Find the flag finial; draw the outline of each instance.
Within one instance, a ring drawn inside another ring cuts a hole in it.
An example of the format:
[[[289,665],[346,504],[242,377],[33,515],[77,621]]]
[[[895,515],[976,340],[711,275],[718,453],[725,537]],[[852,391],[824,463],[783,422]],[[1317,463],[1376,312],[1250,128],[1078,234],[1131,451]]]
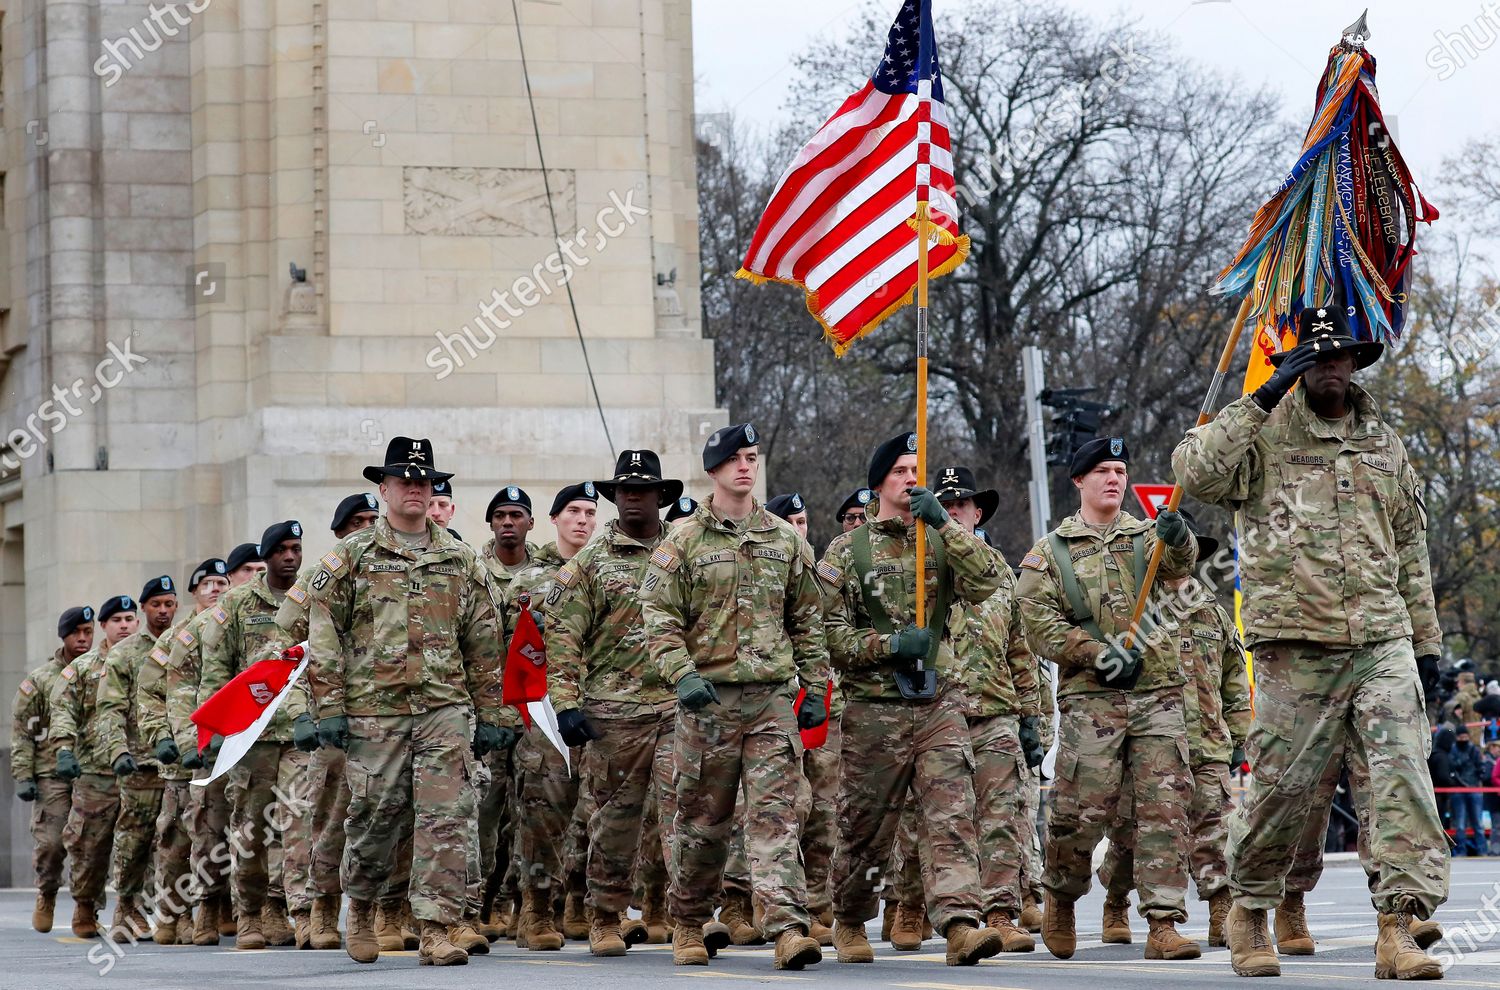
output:
[[[1358,19],[1343,29],[1342,36],[1343,40],[1353,48],[1362,48],[1367,40],[1371,37],[1371,32],[1367,22],[1368,9],[1367,7]]]

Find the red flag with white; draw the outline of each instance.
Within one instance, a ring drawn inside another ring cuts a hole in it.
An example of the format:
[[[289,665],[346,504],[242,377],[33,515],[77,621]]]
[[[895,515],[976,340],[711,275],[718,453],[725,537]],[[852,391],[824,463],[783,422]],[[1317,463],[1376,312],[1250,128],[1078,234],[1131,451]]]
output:
[[[209,776],[192,782],[196,786],[205,786],[225,774],[242,759],[266,728],[305,670],[308,660],[305,642],[282,652],[280,656],[259,661],[238,674],[199,706],[189,718],[198,728],[198,751],[202,751],[216,734],[224,739]]]
[[[502,704],[517,707],[527,731],[531,729],[534,721],[543,734],[559,751],[571,770],[567,747],[562,741],[555,711],[550,701],[547,688],[547,661],[542,633],[529,607],[530,595],[520,595],[518,599],[519,615],[508,647],[502,681]]]
[[[755,282],[779,281],[803,288],[809,312],[819,321],[837,354],[913,299],[917,280],[918,251],[914,203],[926,203],[936,244],[928,251],[931,278],[954,270],[968,254],[969,238],[959,234],[950,136],[929,0],[905,0],[891,29],[881,62],[863,88],[847,99],[806,144],[779,180],[737,275]]]

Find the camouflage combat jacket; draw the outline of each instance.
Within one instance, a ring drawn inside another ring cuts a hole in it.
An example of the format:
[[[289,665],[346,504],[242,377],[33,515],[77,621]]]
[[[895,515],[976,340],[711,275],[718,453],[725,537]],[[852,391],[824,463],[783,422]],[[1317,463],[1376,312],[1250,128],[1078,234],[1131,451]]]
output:
[[[167,714],[168,725],[181,754],[186,755],[198,752],[198,729],[190,718],[198,705],[198,690],[201,673],[204,626],[210,619],[211,609],[206,609],[195,614],[172,634],[170,651],[166,668]]]
[[[533,566],[541,549],[528,541],[525,545],[526,554],[523,562],[513,569],[502,563],[496,555],[495,546],[497,541],[492,537],[483,547],[479,554],[480,560],[489,574],[497,592],[497,603],[502,609],[510,594],[510,586],[517,574]]]
[[[67,664],[63,650],[60,646],[48,661],[33,669],[21,682],[13,706],[11,769],[13,779],[17,781],[56,776],[56,763],[58,752],[65,747],[61,738],[52,729],[51,693]]]
[[[1093,666],[1107,645],[1075,622],[1050,540],[1042,538],[1022,560],[1017,599],[1029,647],[1038,658],[1054,660],[1059,670],[1058,697],[1109,692],[1117,689],[1100,687]],[[1099,630],[1107,637],[1123,637],[1129,626],[1137,597],[1134,534],[1144,533],[1143,553],[1149,561],[1156,539],[1153,525],[1123,511],[1102,534],[1088,525],[1077,512],[1063,520],[1055,531],[1066,544],[1079,588]],[[1185,683],[1175,620],[1168,614],[1152,624],[1148,633],[1132,640],[1143,650],[1143,667],[1134,690],[1147,691]],[[1196,558],[1196,540],[1190,538],[1182,548],[1165,547],[1158,575],[1169,580],[1187,576]]]
[[[154,753],[155,744],[164,738],[172,737],[176,741],[168,720],[168,688],[172,646],[176,634],[197,614],[184,607],[180,607],[171,627],[155,640],[136,676],[133,707],[137,721],[137,731],[144,744]],[[179,763],[158,767],[159,775],[164,780],[189,780],[193,772],[182,768],[180,760],[191,751],[180,750]]]
[[[1240,513],[1240,555],[1244,592],[1242,615],[1250,645],[1272,640],[1297,640],[1341,646],[1356,646],[1411,636],[1416,656],[1439,654],[1441,645],[1426,544],[1426,513],[1421,483],[1409,462],[1402,441],[1380,417],[1368,392],[1353,384],[1348,390],[1354,425],[1345,439],[1343,424],[1324,420],[1309,409],[1303,388],[1288,396],[1268,415],[1247,395],[1223,408],[1212,422],[1190,431],[1173,453],[1173,467],[1185,491],[1202,500]]]
[[[811,546],[789,525],[755,501],[747,518],[736,524],[716,517],[710,495],[693,514],[675,525],[653,552],[639,591],[650,654],[665,683],[675,686],[682,676],[695,670],[711,683],[783,683],[797,677],[803,686],[819,693],[825,692],[830,664],[822,624],[822,605]]]
[[[130,753],[139,767],[157,770],[153,741],[143,737],[136,700],[136,686],[146,664],[151,663],[150,656],[158,637],[152,636],[146,624],[142,623],[138,631],[112,648],[105,663],[103,678],[98,689],[96,715],[106,754],[111,761],[123,754]]]
[[[1194,768],[1209,763],[1228,763],[1235,747],[1243,745],[1252,718],[1251,703],[1243,646],[1233,621],[1221,606],[1200,586],[1198,591],[1186,591],[1196,599],[1187,601],[1178,620],[1182,663],[1190,678],[1191,689],[1185,691],[1184,711],[1191,760]]]
[[[198,700],[200,705],[237,675],[254,663],[278,653],[286,643],[286,634],[278,625],[278,612],[288,595],[276,593],[268,584],[266,575],[263,571],[250,581],[223,594],[215,606],[206,611],[210,618],[202,627],[202,666],[199,679]],[[300,715],[309,714],[305,695],[293,687],[259,738],[263,742],[291,743],[292,739],[292,721]]]
[[[515,629],[521,606],[521,598],[525,595],[529,609],[541,613],[547,596],[553,588],[555,579],[564,561],[555,542],[550,542],[539,548],[528,547],[528,560],[512,572],[499,597],[502,626],[507,644]]]
[[[838,591],[825,618],[831,661],[841,671],[840,690],[847,701],[902,701],[893,676],[896,661],[890,650],[889,638],[876,629],[868,613],[853,555],[852,539],[857,530],[836,536],[816,571],[822,583]],[[936,542],[943,541],[953,603],[980,605],[1012,578],[1002,555],[952,521],[937,530],[928,529],[924,591],[930,626],[940,583]],[[916,524],[905,524],[898,515],[864,523],[870,535],[872,568],[869,577],[895,631],[915,621]],[[967,695],[974,685],[975,674],[955,661],[953,621],[945,621],[936,659],[937,677],[959,687]]]
[[[1003,586],[979,605],[955,605],[950,623],[955,630],[954,647],[958,668],[968,671],[970,717],[1012,716],[1016,718],[1041,715],[1038,663],[1027,645],[1015,594],[1015,579],[1008,567],[1003,567]]]
[[[417,714],[452,705],[473,706],[479,719],[501,725],[501,644],[493,586],[473,551],[428,520],[428,548],[407,549],[383,515],[374,526],[350,534],[320,559],[318,571],[305,591],[294,584],[277,617],[285,632],[298,626],[305,605],[310,657],[307,672],[319,719],[337,715],[386,716]]]
[[[638,593],[652,551],[662,542],[665,532],[643,542],[625,535],[613,520],[602,535],[559,569],[544,604],[549,696],[556,711],[587,706],[591,713],[619,717],[650,714],[675,704],[675,693],[651,661]]]
[[[51,731],[59,737],[59,749],[68,749],[74,754],[83,773],[100,774],[113,774],[113,757],[105,752],[106,746],[96,715],[98,693],[110,647],[106,639],[97,646],[79,657],[61,671],[53,685],[50,700],[52,714]]]

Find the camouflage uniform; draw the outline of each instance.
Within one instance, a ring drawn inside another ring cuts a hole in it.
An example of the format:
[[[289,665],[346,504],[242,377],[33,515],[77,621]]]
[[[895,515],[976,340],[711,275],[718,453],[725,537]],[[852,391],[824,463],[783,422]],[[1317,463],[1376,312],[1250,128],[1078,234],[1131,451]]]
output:
[[[268,899],[286,901],[284,876],[287,858],[298,858],[292,872],[305,883],[308,846],[301,811],[307,797],[306,772],[307,756],[292,745],[292,720],[308,712],[306,695],[296,688],[290,692],[255,743],[227,775],[231,830],[235,837],[233,875],[236,904],[241,914],[259,915]],[[202,663],[197,698],[200,705],[253,662],[278,654],[286,646],[286,637],[277,624],[277,613],[287,596],[271,588],[264,573],[225,593],[208,613],[210,619],[202,625]],[[276,870],[271,848],[281,845],[280,870]]]
[[[196,902],[227,896],[232,851],[226,840],[229,821],[229,806],[226,791],[226,777],[205,786],[190,786],[187,791],[187,820],[191,839],[190,866],[195,882],[192,899]],[[202,663],[204,623],[211,621],[210,609],[195,614],[173,634],[166,670],[167,720],[178,749],[184,758],[198,752],[197,728],[189,718],[198,705],[198,686]],[[211,766],[194,771],[194,780],[205,779],[211,772]]]
[[[58,648],[51,658],[31,671],[21,682],[13,706],[11,770],[15,782],[34,780],[38,789],[38,795],[31,810],[31,831],[34,843],[33,862],[38,888],[43,895],[54,895],[60,886],[65,853],[63,833],[72,804],[73,782],[56,776],[57,755],[65,742],[53,729],[52,692],[67,664],[62,648]]]
[[[103,903],[120,802],[120,788],[95,715],[99,688],[109,650],[107,640],[66,666],[54,682],[50,698],[51,732],[57,735],[60,749],[70,749],[77,759],[83,774],[73,783],[72,805],[63,837],[72,865],[70,889],[75,899]]]
[[[1250,697],[1242,644],[1232,619],[1211,597],[1211,592],[1190,582],[1181,623],[1181,648],[1183,663],[1191,678],[1185,694],[1185,716],[1194,787],[1189,814],[1191,837],[1189,863],[1199,899],[1207,901],[1227,886],[1226,852],[1228,819],[1233,806],[1229,791],[1230,760],[1234,747],[1243,746],[1251,717]],[[1122,899],[1130,891],[1134,857],[1129,827],[1118,827],[1111,831],[1111,844],[1097,875],[1114,899]],[[1122,810],[1120,820],[1128,822],[1131,816]]]
[[[645,805],[653,780],[662,799],[662,814],[670,818],[677,809],[671,787],[676,694],[651,661],[637,593],[653,550],[662,542],[663,535],[643,541],[629,537],[612,521],[606,531],[560,568],[545,600],[549,695],[556,711],[581,708],[603,735],[586,747],[582,766],[583,786],[594,806],[589,826],[587,849],[587,905],[608,913],[623,913],[630,905],[632,872],[642,842]],[[670,852],[664,845],[661,852],[670,865]]]
[[[343,889],[352,898],[369,903],[379,899],[402,833],[414,835],[409,900],[415,918],[452,926],[465,914],[473,835],[475,763],[471,746],[473,718],[501,725],[499,635],[492,588],[473,551],[428,520],[425,548],[409,546],[382,515],[374,526],[348,535],[325,556],[305,593],[294,585],[276,619],[287,632],[298,627],[306,612],[310,661],[307,672],[319,719],[347,715],[350,735],[346,772],[351,792],[342,875]]]
[[[140,630],[110,649],[98,691],[96,715],[106,757],[111,761],[123,754],[132,754],[139,770],[120,779],[120,810],[116,830],[115,855],[115,885],[121,897],[138,897],[145,892],[154,844],[157,821],[165,793],[152,743],[142,736],[134,700],[137,679],[147,663],[157,640],[143,624]]]
[[[746,841],[756,902],[763,911],[763,933],[772,938],[795,926],[809,931],[804,875],[798,846],[795,801],[802,746],[792,707],[798,681],[812,691],[824,692],[828,676],[827,649],[820,621],[822,608],[811,549],[792,527],[755,502],[746,520],[731,523],[714,516],[712,496],[673,528],[653,553],[639,592],[650,654],[665,684],[673,685],[693,670],[715,686],[721,703],[694,712],[678,705],[674,730],[677,813],[674,818],[670,912],[681,924],[700,927],[711,920],[721,887],[736,798],[743,785],[747,806]]]
[[[1447,845],[1425,760],[1431,741],[1415,656],[1440,654],[1441,639],[1430,578],[1422,488],[1399,437],[1382,421],[1368,392],[1351,384],[1348,415],[1342,423],[1323,420],[1307,404],[1305,390],[1298,390],[1267,414],[1248,396],[1227,405],[1211,423],[1191,431],[1174,452],[1173,465],[1185,489],[1198,498],[1239,512],[1245,597],[1242,614],[1254,655],[1257,689],[1255,718],[1245,747],[1253,769],[1249,793],[1230,823],[1229,872],[1237,904],[1250,909],[1277,907],[1312,805],[1311,794],[1342,744],[1369,769],[1370,849],[1381,878],[1371,900],[1382,914],[1406,910],[1425,920],[1447,897]]]
[[[833,595],[826,617],[827,639],[846,705],[841,721],[842,738],[838,852],[832,870],[834,913],[840,923],[859,928],[877,915],[877,892],[870,879],[884,872],[909,789],[919,806],[918,837],[926,845],[932,880],[925,888],[929,917],[940,935],[956,920],[983,925],[973,779],[976,768],[966,717],[965,671],[958,669],[954,652],[954,631],[947,615],[933,616],[942,629],[936,656],[938,695],[929,704],[904,701],[896,688],[888,639],[873,627],[854,560],[854,531],[836,537],[816,571]],[[954,603],[977,605],[1014,581],[1001,555],[953,522],[928,531],[925,599],[931,616],[942,580],[950,584]],[[897,630],[915,619],[915,526],[893,517],[867,522],[876,595],[883,598],[890,622]],[[947,574],[939,574],[938,543],[946,548]]]
[[[1039,813],[1041,802],[1041,768],[1027,768],[1023,763],[1020,769],[1022,779],[1021,798],[1023,804],[1022,837],[1022,858],[1019,883],[1023,899],[1028,896],[1039,904],[1045,893],[1042,883],[1044,868],[1042,851],[1044,843],[1042,817]],[[1053,724],[1054,691],[1052,684],[1052,664],[1038,661],[1039,706],[1042,720],[1042,740],[1044,749],[1049,752],[1055,740]]]
[[[1043,885],[1064,901],[1075,901],[1089,890],[1092,851],[1116,817],[1122,797],[1128,792],[1135,819],[1135,880],[1144,917],[1185,922],[1187,819],[1193,784],[1184,717],[1184,681],[1176,623],[1166,616],[1144,629],[1136,644],[1143,650],[1140,678],[1130,691],[1100,686],[1093,664],[1106,646],[1074,621],[1050,539],[1043,538],[1023,559],[1017,599],[1030,648],[1039,657],[1059,664],[1060,746],[1057,754]],[[1151,525],[1123,512],[1103,530],[1089,526],[1077,512],[1064,520],[1054,531],[1067,547],[1078,585],[1100,631],[1107,637],[1122,636],[1128,629],[1137,592],[1135,537],[1140,533],[1143,559],[1149,559],[1156,538]],[[1195,560],[1196,542],[1190,538],[1182,547],[1165,547],[1159,574],[1169,580],[1186,576]]]
[[[174,917],[186,914],[191,901],[190,874],[191,835],[187,821],[191,799],[191,772],[181,767],[180,760],[175,764],[158,766],[158,774],[163,786],[162,800],[153,831],[155,853],[154,906],[159,917]],[[192,617],[186,608],[180,610],[172,626],[155,640],[145,662],[136,672],[133,706],[138,739],[153,752],[157,741],[172,737],[167,714],[167,687],[171,658],[171,646],[177,633]]]

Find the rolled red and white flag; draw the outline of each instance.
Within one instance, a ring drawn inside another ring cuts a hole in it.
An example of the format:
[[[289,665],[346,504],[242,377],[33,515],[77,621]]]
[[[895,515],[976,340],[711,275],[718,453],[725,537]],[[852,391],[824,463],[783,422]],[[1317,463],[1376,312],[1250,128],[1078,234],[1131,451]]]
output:
[[[190,716],[193,723],[198,726],[198,749],[201,753],[215,734],[224,738],[209,777],[191,782],[196,786],[206,786],[226,773],[241,760],[263,732],[306,668],[308,661],[305,641],[282,652],[280,656],[259,661],[233,678],[204,702]]]

